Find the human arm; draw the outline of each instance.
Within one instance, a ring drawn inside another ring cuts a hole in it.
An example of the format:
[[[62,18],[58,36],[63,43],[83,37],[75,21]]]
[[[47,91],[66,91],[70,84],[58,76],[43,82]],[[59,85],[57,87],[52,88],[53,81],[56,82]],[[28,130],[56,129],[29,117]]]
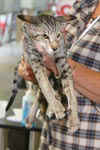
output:
[[[32,81],[33,83],[37,83],[36,82],[35,74],[34,74],[30,64],[27,63],[24,59],[25,58],[22,58],[20,63],[18,67],[18,74],[24,78],[25,80]],[[47,55],[46,54],[43,58],[44,66],[46,66],[47,70],[47,74],[49,77],[51,71],[52,72],[57,76],[59,75],[56,65],[52,59],[52,57]]]
[[[22,58],[20,63],[18,67],[18,74],[24,78],[24,79],[32,82],[36,82],[35,76],[30,65],[23,59],[25,58]]]
[[[100,104],[100,89],[99,91],[100,87],[100,72],[97,72],[92,70],[88,68],[84,65],[80,64],[76,62],[71,59],[69,59],[68,61],[69,65],[73,68],[71,69],[74,69],[73,73],[73,77],[74,81],[75,89],[81,93],[83,95],[93,101],[99,104]]]

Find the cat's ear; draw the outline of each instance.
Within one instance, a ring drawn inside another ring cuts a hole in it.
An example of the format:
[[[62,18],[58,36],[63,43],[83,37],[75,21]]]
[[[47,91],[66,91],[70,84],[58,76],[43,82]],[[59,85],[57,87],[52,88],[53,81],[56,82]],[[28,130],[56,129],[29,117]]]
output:
[[[77,18],[71,15],[68,16],[60,16],[56,17],[56,20],[60,26],[60,31],[64,32],[66,27],[66,26],[72,22],[74,22],[72,21],[76,19]]]
[[[71,15],[67,15],[69,16],[57,16],[56,19],[59,23],[67,25],[65,24],[67,24],[71,21],[75,19],[76,19],[76,17]]]
[[[32,16],[20,14],[20,16],[19,14],[16,18],[17,29],[16,36],[17,41],[21,40],[22,35],[25,31],[24,30],[32,27],[33,28],[37,28],[35,27],[39,26],[40,23],[39,20],[38,16]]]
[[[19,20],[25,23],[27,23],[37,25],[39,24],[39,17],[38,16],[34,16],[24,15],[19,15],[17,16]]]

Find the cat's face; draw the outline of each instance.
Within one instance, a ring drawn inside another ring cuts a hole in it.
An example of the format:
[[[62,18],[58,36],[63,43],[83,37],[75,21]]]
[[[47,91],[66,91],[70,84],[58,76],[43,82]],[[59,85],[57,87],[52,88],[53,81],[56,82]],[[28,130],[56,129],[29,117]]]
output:
[[[23,29],[24,35],[26,36],[33,41],[34,44],[34,41],[40,44],[46,49],[48,53],[52,55],[53,52],[57,50],[60,46],[62,40],[64,40],[63,36],[63,32],[61,32],[65,29],[64,28],[67,24],[67,22],[65,18],[61,17],[56,17],[44,15],[42,16],[22,16],[22,20],[23,19],[25,23],[24,22]]]

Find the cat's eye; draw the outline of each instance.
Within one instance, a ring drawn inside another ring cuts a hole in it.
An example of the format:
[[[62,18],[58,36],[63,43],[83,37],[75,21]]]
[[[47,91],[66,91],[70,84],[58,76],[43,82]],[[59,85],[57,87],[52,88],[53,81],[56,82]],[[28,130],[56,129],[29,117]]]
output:
[[[45,39],[49,39],[48,35],[47,34],[43,34],[43,36]]]
[[[34,39],[38,39],[39,37],[39,35],[31,35],[31,39],[33,40]]]
[[[62,34],[58,33],[57,36],[57,38],[60,38],[60,35]]]
[[[34,37],[35,39],[39,37],[39,35],[35,35]]]

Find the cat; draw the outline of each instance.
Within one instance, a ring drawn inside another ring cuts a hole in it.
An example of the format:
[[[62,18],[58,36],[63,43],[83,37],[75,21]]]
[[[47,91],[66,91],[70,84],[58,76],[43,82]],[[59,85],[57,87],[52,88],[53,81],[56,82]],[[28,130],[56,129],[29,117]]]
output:
[[[59,76],[55,77],[60,81],[61,81],[62,91],[65,95],[64,89],[67,85],[66,84],[67,79],[70,73],[71,78],[72,76],[72,71],[70,67],[66,61],[68,57],[66,47],[66,42],[64,36],[64,29],[67,25],[69,20],[74,19],[73,17],[68,20],[65,18],[61,16],[60,17],[56,17],[48,15],[35,16],[31,16],[19,15],[18,17],[23,23],[22,27],[22,31],[24,35],[24,46],[25,52],[27,56],[27,60],[30,65],[31,63],[31,65],[36,75],[39,69],[39,66],[43,67],[43,55],[47,54],[51,56],[56,64],[57,68],[59,72]],[[43,46],[44,47],[44,51],[43,52],[39,52],[36,48],[35,44],[39,44]],[[35,62],[35,66],[34,67],[33,62]],[[68,105],[69,107],[69,102],[68,101]],[[39,64],[41,65],[36,65]],[[67,108],[69,109],[71,108]]]
[[[39,53],[36,48],[34,42],[36,42],[43,45],[42,46],[45,48],[44,54],[45,52],[52,57],[57,66],[59,72],[59,76],[55,78],[58,78],[58,81],[61,81],[62,84],[58,84],[62,87],[56,89],[59,91],[61,91],[58,89],[64,88],[65,84],[69,74],[70,71],[71,73],[71,69],[70,67],[66,62],[67,56],[68,58],[66,51],[66,45],[64,37],[64,28],[68,23],[68,21],[76,19],[72,16],[67,19],[63,17],[55,17],[47,15],[37,16],[31,16],[19,15],[18,17],[23,23],[22,27],[22,31],[24,34],[24,42],[25,56],[28,62],[32,65],[32,62],[36,62],[34,63],[36,64],[40,63],[41,66],[43,66],[43,57],[42,53]],[[36,74],[38,69],[39,69],[38,66],[37,66],[34,73]],[[54,85],[54,79],[53,81],[53,87]],[[62,82],[63,80],[64,81],[64,85]],[[68,43],[67,44],[68,46]],[[63,93],[63,90],[62,91]]]

